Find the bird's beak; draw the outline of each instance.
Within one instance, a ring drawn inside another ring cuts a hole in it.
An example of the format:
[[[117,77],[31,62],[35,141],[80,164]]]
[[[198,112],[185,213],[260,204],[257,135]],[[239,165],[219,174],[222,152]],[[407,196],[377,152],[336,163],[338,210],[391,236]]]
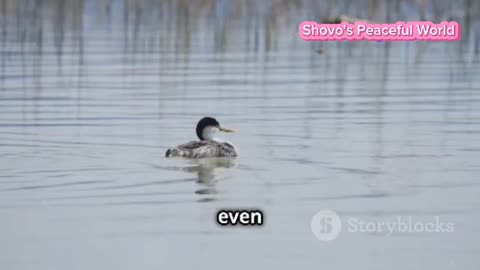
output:
[[[230,133],[235,131],[226,128],[220,127],[219,130],[223,132],[227,132]]]

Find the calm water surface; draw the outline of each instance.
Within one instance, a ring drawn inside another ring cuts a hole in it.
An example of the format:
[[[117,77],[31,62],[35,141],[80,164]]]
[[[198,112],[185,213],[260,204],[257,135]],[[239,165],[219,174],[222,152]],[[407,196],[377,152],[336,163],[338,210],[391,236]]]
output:
[[[248,267],[286,269],[478,269],[480,246],[480,68],[478,54],[478,3],[437,1],[439,6],[420,8],[409,1],[375,1],[341,2],[336,6],[326,3],[265,1],[257,5],[248,2],[204,1],[194,4],[183,1],[2,1],[0,56],[0,269],[241,269]],[[348,14],[380,21],[413,20],[423,16],[440,20],[455,17],[462,25],[463,41],[454,43],[305,43],[297,37],[298,24],[303,20],[319,19],[330,14]],[[430,222],[437,216],[456,225],[454,233],[412,233],[387,236],[376,233],[342,233],[334,242],[319,242],[310,231],[311,217],[321,209],[333,209],[342,217],[384,222],[402,216]],[[233,161],[191,161],[164,158],[166,148],[196,139],[194,128],[199,118],[214,115],[224,126],[238,131],[227,138],[239,147],[239,157]],[[222,208],[262,208],[267,223],[260,228],[222,228],[215,224],[215,213]]]

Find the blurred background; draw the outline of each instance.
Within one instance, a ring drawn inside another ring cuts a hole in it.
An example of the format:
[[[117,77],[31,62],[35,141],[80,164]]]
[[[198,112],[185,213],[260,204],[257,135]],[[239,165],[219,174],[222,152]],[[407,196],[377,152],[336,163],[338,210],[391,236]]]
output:
[[[480,71],[479,67],[480,1],[414,0],[303,1],[287,0],[250,1],[244,0],[153,1],[79,0],[0,0],[0,269],[191,269],[196,267],[214,269],[272,268],[443,269],[479,269],[480,211]],[[463,36],[459,42],[306,42],[297,37],[300,22],[334,20],[341,15],[387,23],[420,20],[460,22]],[[456,225],[454,233],[420,233],[394,234],[342,232],[332,243],[319,242],[310,231],[311,217],[321,209],[335,210],[345,222],[348,216],[373,221],[390,221],[399,216],[431,221],[437,216]],[[163,158],[167,148],[196,139],[194,127],[202,116],[214,116],[224,126],[239,131],[226,138],[239,147],[239,156],[235,161],[214,163]],[[215,212],[224,207],[263,209],[266,223],[260,228],[222,228],[216,225]]]

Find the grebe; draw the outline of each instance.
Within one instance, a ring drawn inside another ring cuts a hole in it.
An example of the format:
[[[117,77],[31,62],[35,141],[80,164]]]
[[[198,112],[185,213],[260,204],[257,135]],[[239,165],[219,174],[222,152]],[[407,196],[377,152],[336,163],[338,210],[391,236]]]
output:
[[[218,157],[237,157],[236,147],[232,143],[214,136],[218,131],[227,132],[234,132],[232,130],[221,127],[219,123],[216,119],[209,117],[203,117],[198,123],[196,127],[196,133],[200,141],[192,141],[167,150],[166,157],[178,157],[195,158]]]

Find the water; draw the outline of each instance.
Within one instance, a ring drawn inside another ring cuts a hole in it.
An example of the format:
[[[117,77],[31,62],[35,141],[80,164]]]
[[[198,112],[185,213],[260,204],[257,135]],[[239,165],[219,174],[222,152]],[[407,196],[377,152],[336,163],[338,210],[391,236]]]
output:
[[[326,2],[249,2],[207,1],[190,3],[186,1],[2,1],[0,60],[0,260],[1,269],[231,269],[255,268],[404,269],[478,269],[480,210],[480,89],[478,51],[478,3],[437,1],[435,6],[419,6],[406,1],[362,1],[333,5]],[[462,25],[463,41],[453,43],[307,43],[297,37],[299,22],[340,13],[382,21],[456,18]],[[238,146],[240,156],[232,161],[191,161],[163,158],[167,148],[196,139],[194,128],[199,118],[214,115],[223,126],[237,130],[226,138]],[[348,232],[346,220],[351,217],[371,221],[392,221],[398,216],[431,222],[436,217],[455,224],[455,232],[381,234]],[[219,227],[214,216],[222,208],[259,208],[266,214],[264,227]],[[309,227],[313,215],[324,208],[338,212],[345,226],[338,238],[328,243],[317,240]]]

